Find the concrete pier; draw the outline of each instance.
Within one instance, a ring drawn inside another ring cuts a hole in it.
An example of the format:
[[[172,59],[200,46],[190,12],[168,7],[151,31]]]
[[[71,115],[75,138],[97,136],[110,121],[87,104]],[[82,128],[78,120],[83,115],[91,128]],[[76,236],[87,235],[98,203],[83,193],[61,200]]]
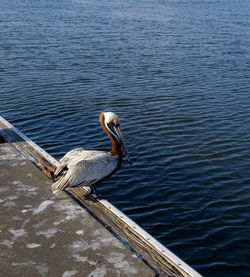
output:
[[[30,161],[14,148],[12,144],[1,141],[0,146],[0,201],[1,205],[0,214],[0,260],[1,276],[33,276],[51,276],[55,277],[86,276],[94,277],[109,276],[155,276],[153,270],[127,248],[101,224],[83,208],[64,193],[59,196],[54,196],[50,189],[52,182]]]
[[[66,189],[59,196],[54,196],[50,187],[52,183],[51,176],[43,165],[45,160],[49,168],[56,168],[60,163],[2,117],[0,116],[0,201],[1,205],[0,214],[0,268],[3,276],[69,276],[139,276],[198,277],[202,276],[183,261],[108,201],[99,195],[86,195],[86,189],[79,187]]]

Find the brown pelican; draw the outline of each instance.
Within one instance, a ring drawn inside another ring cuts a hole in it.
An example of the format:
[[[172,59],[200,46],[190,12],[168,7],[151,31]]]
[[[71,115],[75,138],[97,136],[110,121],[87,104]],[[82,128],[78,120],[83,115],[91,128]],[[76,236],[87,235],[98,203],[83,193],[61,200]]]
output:
[[[112,112],[102,112],[100,115],[100,122],[104,132],[110,137],[112,144],[112,149],[108,151],[106,150],[90,150],[79,148],[69,151],[60,161],[60,163],[54,173],[55,178],[64,172],[64,175],[52,185],[52,191],[56,194],[68,187],[84,186],[91,194],[95,189],[95,185],[115,173],[120,167],[124,153],[130,165],[133,165],[129,157],[120,127],[118,116]]]

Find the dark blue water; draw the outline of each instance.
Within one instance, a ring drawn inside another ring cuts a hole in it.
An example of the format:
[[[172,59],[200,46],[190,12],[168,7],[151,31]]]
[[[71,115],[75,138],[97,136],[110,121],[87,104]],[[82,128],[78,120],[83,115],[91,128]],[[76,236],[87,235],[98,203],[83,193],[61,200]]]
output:
[[[122,169],[98,188],[99,192],[204,276],[250,276],[250,70],[250,15],[249,0],[196,0],[122,0],[36,0],[0,0],[0,111],[3,116],[52,155],[59,158],[70,149],[81,146],[91,147],[110,146],[108,139],[102,131],[98,121],[100,111],[115,111],[119,116],[130,155],[134,162],[133,169],[124,161]]]

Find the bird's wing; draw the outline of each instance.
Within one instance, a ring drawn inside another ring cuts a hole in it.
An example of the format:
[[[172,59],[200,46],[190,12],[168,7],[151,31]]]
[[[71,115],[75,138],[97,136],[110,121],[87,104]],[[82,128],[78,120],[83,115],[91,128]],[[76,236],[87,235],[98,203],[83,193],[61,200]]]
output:
[[[89,153],[85,153],[83,158],[75,158],[71,160],[68,164],[68,170],[66,174],[60,180],[53,184],[52,189],[58,191],[62,190],[66,187],[72,187],[81,185],[82,186],[90,186],[100,181],[106,177],[113,173],[113,171],[117,168],[118,164],[118,158],[106,152],[98,151],[89,151]]]
[[[74,149],[68,152],[60,159],[60,163],[68,163],[68,160],[69,162],[72,158],[77,157],[80,155],[81,155],[87,150],[85,150],[82,148],[77,148],[75,149]]]
[[[59,162],[60,162],[59,166],[56,169],[53,175],[57,177],[64,169],[68,167],[69,162],[76,158],[80,155],[86,151],[82,148],[76,148],[78,149],[74,149],[68,152],[61,158]]]

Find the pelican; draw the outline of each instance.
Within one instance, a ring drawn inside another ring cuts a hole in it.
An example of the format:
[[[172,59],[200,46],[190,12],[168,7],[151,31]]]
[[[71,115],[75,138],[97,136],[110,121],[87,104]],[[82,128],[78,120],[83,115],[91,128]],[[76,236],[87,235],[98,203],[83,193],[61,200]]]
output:
[[[112,112],[102,112],[99,117],[101,125],[104,131],[109,137],[112,143],[112,150],[90,150],[79,148],[69,151],[60,161],[59,165],[54,172],[54,177],[57,177],[61,174],[63,174],[61,178],[52,185],[52,189],[55,194],[59,193],[67,187],[72,187],[83,186],[88,192],[90,194],[94,192],[96,184],[102,181],[115,173],[120,168],[124,153],[130,165],[133,165],[129,157],[120,127],[120,123],[117,115]]]

